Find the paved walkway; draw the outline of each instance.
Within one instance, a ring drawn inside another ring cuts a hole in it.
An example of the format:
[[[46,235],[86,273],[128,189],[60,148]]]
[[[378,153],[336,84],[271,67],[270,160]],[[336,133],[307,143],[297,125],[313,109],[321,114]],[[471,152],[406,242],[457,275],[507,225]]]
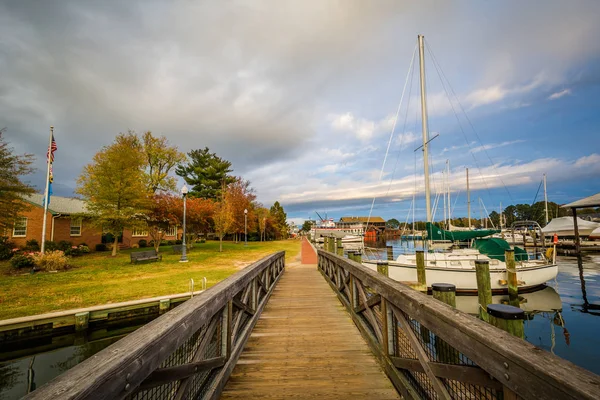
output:
[[[304,264],[315,264],[315,266],[318,262],[318,258],[315,250],[305,237],[302,239],[301,256],[301,263]]]
[[[399,396],[377,362],[349,316],[314,264],[291,264],[286,270],[264,310],[222,394],[221,399],[397,399]]]

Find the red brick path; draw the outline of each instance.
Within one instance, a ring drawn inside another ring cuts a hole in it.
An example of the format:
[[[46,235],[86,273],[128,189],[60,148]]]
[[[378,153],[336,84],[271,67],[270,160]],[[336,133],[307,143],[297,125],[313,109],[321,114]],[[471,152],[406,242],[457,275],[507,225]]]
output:
[[[318,260],[316,252],[306,238],[302,238],[301,257],[301,263],[304,264],[317,264]]]

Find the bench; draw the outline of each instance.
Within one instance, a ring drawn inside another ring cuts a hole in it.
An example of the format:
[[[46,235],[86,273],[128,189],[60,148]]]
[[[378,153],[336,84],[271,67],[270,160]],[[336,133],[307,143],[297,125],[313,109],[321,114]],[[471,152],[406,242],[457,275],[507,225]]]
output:
[[[154,250],[145,250],[147,251],[142,251],[134,252],[130,253],[131,259],[131,263],[135,263],[139,261],[153,261],[162,260],[162,255],[156,254],[158,253]]]

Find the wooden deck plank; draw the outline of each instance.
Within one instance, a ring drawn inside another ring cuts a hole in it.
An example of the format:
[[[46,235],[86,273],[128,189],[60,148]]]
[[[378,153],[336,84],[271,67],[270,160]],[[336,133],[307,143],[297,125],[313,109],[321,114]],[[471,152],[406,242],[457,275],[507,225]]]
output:
[[[377,362],[344,308],[317,269],[316,265],[295,264],[288,266],[258,322],[222,394],[221,399],[265,398],[270,399],[306,398],[331,399],[398,399],[399,396]]]

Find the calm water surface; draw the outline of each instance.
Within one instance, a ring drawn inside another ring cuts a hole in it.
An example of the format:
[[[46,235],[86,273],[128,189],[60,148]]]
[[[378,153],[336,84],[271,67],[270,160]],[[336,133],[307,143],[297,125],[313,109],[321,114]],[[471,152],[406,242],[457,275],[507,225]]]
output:
[[[530,319],[525,321],[525,332],[527,341],[591,371],[600,374],[600,302],[600,254],[580,257],[558,257],[559,273],[555,282],[548,282],[548,287],[538,292],[521,295],[521,307],[527,312]],[[141,326],[140,321],[124,326],[117,326],[77,336],[72,334],[47,339],[43,342],[33,343],[17,348],[13,346],[9,349],[0,346],[0,400],[10,400],[19,398],[108,346]],[[466,312],[477,313],[477,296],[457,296],[457,307]],[[407,242],[393,241],[387,244],[393,246],[395,255],[407,249]],[[508,296],[494,296],[494,302],[502,302]]]

